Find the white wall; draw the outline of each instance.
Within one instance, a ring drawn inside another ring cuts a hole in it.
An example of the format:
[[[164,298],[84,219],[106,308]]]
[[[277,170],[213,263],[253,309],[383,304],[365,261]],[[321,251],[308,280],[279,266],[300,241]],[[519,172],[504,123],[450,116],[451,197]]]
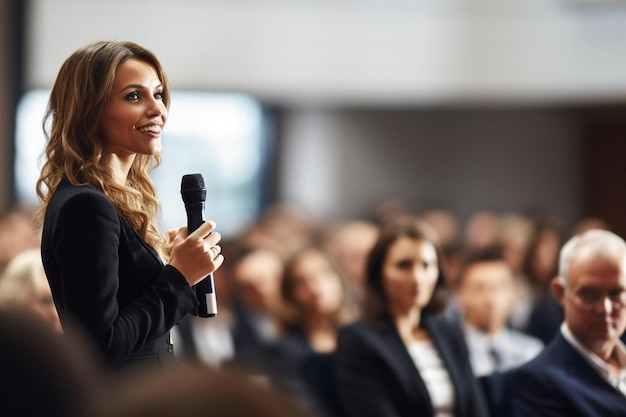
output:
[[[272,0],[31,0],[27,85],[34,87],[49,87],[62,61],[79,46],[94,39],[129,39],[154,50],[164,63],[174,88],[242,91],[287,108],[282,133],[284,146],[278,196],[304,204],[318,217],[358,213],[382,197],[400,197],[412,204],[448,204],[464,215],[485,205],[502,210],[543,208],[571,222],[581,213],[579,141],[570,117],[557,111],[421,111],[435,106],[489,104],[541,106],[619,100],[626,98],[626,10],[622,2],[583,6],[572,0]],[[407,108],[380,113],[366,109]],[[355,111],[337,111],[343,106]]]
[[[309,101],[361,104],[418,104],[438,102],[592,100],[624,97],[626,92],[626,10],[623,3],[580,6],[573,0],[393,0],[176,0],[31,0],[31,14],[28,84],[34,87],[49,87],[63,59],[80,45],[94,39],[126,39],[136,41],[152,49],[161,57],[176,88],[199,88],[250,92],[265,99],[284,102]]]

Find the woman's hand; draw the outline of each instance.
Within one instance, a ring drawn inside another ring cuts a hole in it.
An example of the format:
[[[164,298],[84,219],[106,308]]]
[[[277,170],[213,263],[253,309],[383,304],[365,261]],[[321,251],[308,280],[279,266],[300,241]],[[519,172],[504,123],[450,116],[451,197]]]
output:
[[[219,233],[214,231],[216,224],[212,221],[207,221],[194,231],[188,235],[187,227],[182,227],[177,230],[173,239],[170,264],[178,270],[183,275],[190,285],[194,285],[219,268],[225,259],[221,253],[221,247],[217,244],[222,237]]]

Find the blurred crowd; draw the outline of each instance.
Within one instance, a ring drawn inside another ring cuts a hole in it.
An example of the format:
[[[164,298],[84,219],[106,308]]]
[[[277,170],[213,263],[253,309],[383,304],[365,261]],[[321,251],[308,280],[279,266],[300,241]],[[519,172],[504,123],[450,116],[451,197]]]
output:
[[[563,310],[549,290],[549,281],[557,275],[559,249],[568,238],[588,229],[610,229],[602,219],[586,218],[568,229],[555,217],[480,210],[463,221],[448,208],[434,208],[416,212],[399,202],[386,202],[376,207],[368,217],[330,220],[321,225],[312,222],[309,215],[283,203],[270,208],[253,224],[237,235],[222,240],[222,249],[226,262],[214,275],[219,314],[211,319],[188,316],[171,332],[180,366],[156,374],[126,371],[123,375],[107,375],[80,336],[61,329],[41,262],[39,247],[39,227],[28,210],[14,209],[0,217],[0,313],[2,345],[8,347],[4,368],[15,373],[11,390],[4,392],[3,404],[17,403],[13,409],[50,415],[183,416],[210,415],[214,416],[247,415],[272,416],[303,415],[336,417],[344,415],[336,393],[333,369],[339,329],[361,317],[365,292],[365,270],[367,257],[385,224],[398,216],[415,215],[431,226],[437,235],[447,299],[444,317],[459,326],[466,338],[472,367],[477,377],[519,365],[537,355],[556,333],[563,320]]]

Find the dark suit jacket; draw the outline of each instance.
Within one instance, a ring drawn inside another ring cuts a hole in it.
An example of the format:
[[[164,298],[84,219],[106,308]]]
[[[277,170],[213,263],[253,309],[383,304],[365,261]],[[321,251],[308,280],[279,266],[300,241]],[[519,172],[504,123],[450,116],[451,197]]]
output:
[[[371,325],[361,321],[340,330],[336,361],[336,367],[338,389],[343,408],[348,416],[359,417],[400,417],[433,416],[434,412],[428,391],[405,345],[401,339],[391,319],[386,319],[380,328]],[[455,392],[455,417],[475,417],[487,415],[487,409],[481,388],[473,374],[463,336],[458,328],[442,319],[424,317],[424,325],[444,363],[450,376]]]
[[[110,201],[92,186],[73,186],[64,179],[53,195],[46,210],[42,238],[42,258],[59,316],[64,326],[78,324],[101,354],[106,365],[117,367],[136,360],[145,359],[159,363],[173,354],[169,341],[169,329],[196,307],[197,302],[192,289],[178,270],[171,266],[164,266],[156,251],[120,216]]]
[[[508,390],[511,397],[511,415],[518,417],[540,417],[544,416],[563,417],[586,417],[595,416],[599,417],[626,416],[626,397],[614,388],[591,367],[583,356],[574,349],[559,332],[548,346],[535,358],[521,367],[511,372],[508,384]]]
[[[306,409],[312,410],[313,414],[326,417],[343,416],[336,390],[335,367],[335,352],[320,353],[314,350],[302,329],[298,327],[291,327],[282,336],[267,348],[268,367],[271,375],[278,379],[277,385],[285,388],[299,399]]]

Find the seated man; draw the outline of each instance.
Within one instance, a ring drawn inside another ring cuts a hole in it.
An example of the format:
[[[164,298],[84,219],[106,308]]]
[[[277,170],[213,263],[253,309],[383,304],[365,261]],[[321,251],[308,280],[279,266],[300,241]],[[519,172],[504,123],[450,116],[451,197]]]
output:
[[[511,267],[498,251],[485,250],[469,258],[461,271],[458,292],[458,298],[463,316],[463,328],[469,350],[471,363],[476,376],[481,377],[500,371],[504,371],[520,365],[535,357],[543,348],[543,343],[537,339],[507,327],[516,296],[513,272]]]
[[[575,236],[564,245],[560,253],[559,276],[552,281],[552,289],[564,309],[565,317],[564,323],[549,345],[533,360],[510,373],[508,386],[511,402],[511,412],[513,416],[526,416],[530,417],[553,416],[573,417],[578,416],[626,416],[626,350],[620,338],[626,327],[626,244],[623,239],[607,231],[591,230],[581,235]]]

